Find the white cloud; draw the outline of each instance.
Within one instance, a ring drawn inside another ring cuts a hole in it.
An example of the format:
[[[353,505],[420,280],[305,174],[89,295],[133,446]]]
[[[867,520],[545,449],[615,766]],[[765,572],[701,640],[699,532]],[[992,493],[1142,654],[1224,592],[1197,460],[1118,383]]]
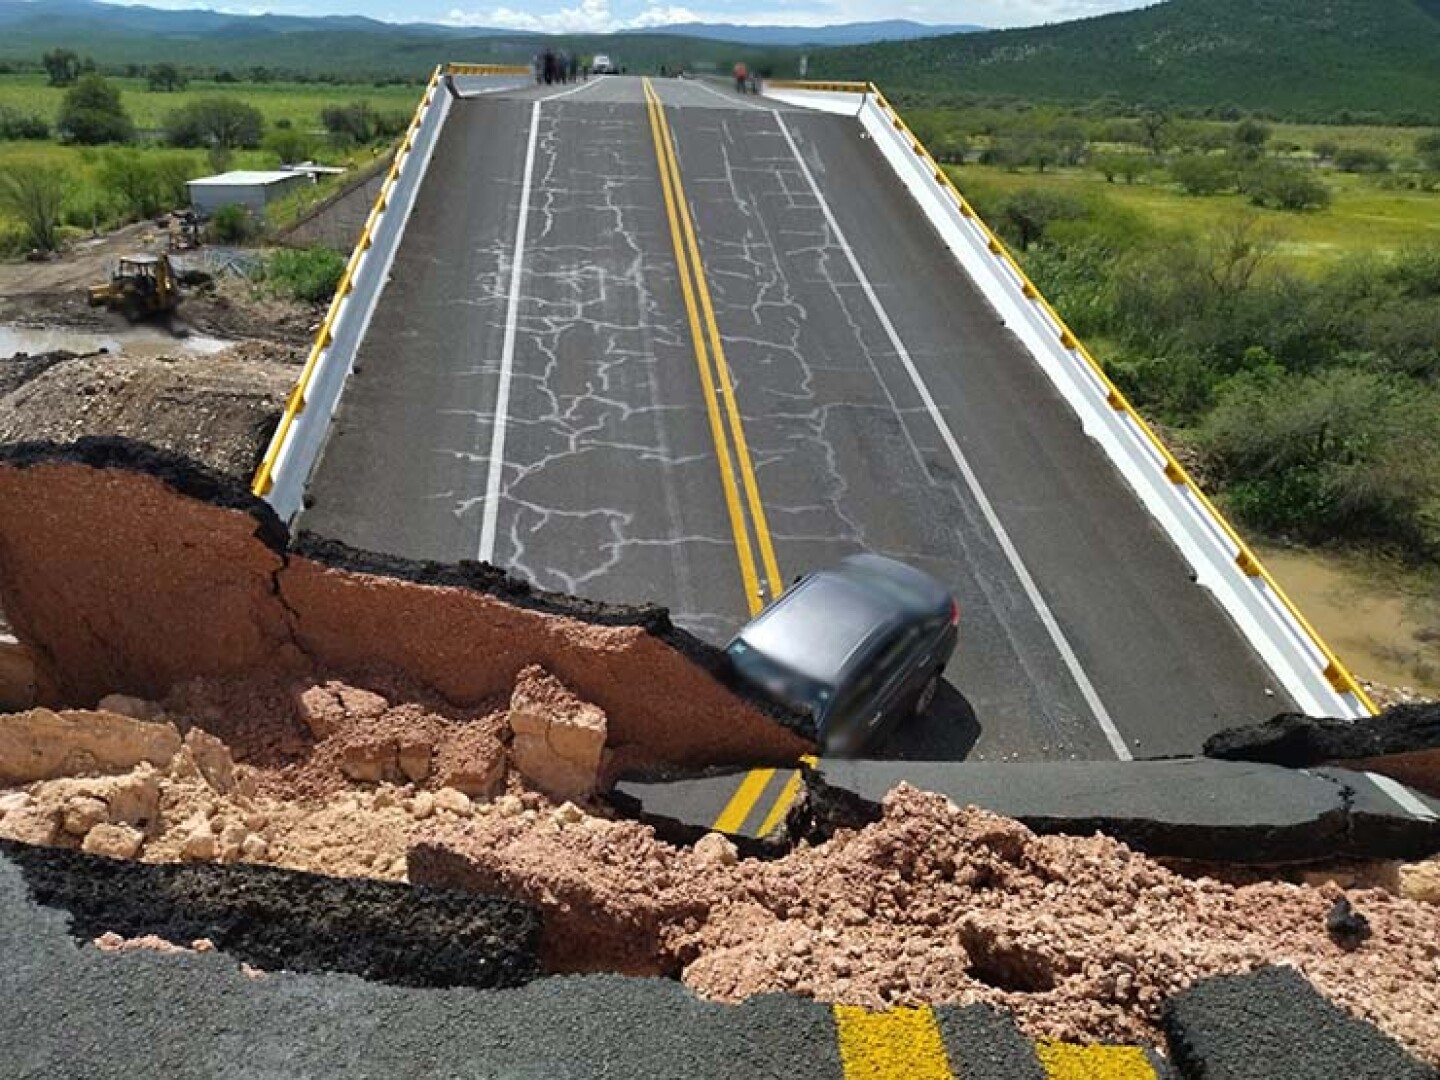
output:
[[[565,7],[542,13],[503,6],[487,10],[467,11],[457,8],[450,10],[444,21],[450,25],[487,27],[555,33],[604,33],[627,29],[638,29],[700,20],[701,16],[689,8],[653,3],[633,16],[621,17],[612,11],[609,0],[580,0],[578,6]]]

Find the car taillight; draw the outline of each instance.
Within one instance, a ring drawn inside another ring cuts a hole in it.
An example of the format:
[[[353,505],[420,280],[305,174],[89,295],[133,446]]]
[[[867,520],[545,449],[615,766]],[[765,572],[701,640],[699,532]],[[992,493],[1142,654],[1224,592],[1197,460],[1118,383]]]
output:
[[[953,598],[951,602],[950,619],[950,626],[957,626],[960,618],[960,610],[957,602]]]

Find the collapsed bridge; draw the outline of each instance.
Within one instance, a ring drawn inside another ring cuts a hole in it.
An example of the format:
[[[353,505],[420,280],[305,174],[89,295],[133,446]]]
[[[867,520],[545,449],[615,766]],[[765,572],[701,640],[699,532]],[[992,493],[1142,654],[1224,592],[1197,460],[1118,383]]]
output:
[[[254,488],[299,528],[400,557],[489,561],[544,587],[615,602],[644,598],[667,606],[679,624],[720,644],[795,576],[863,548],[920,565],[955,590],[965,616],[938,720],[904,749],[909,757],[1104,758],[1190,753],[1221,725],[1293,706],[1318,715],[1365,715],[1364,694],[1066,328],[875,88],[864,84],[772,85],[761,99],[702,81],[603,78],[554,89],[513,70],[456,65],[434,78]]]

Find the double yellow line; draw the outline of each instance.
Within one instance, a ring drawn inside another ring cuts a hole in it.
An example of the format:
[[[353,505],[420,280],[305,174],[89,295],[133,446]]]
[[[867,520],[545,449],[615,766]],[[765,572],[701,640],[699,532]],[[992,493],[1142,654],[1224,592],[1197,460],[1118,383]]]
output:
[[[778,566],[703,265],[672,136],[661,99],[648,78],[643,83],[664,198],[697,367],[707,411],[748,608],[752,617],[762,609],[766,598],[761,575],[772,599],[784,592],[784,581]],[[738,832],[775,776],[775,769],[750,770],[720,814],[715,827],[724,832]],[[798,768],[787,779],[757,834],[764,835],[776,826],[794,800],[800,783]]]
[[[692,340],[712,436],[717,451],[725,499],[734,538],[749,612],[754,616],[764,605],[761,570],[771,598],[778,597],[784,588],[767,523],[712,302],[668,122],[659,96],[648,78],[643,83],[669,223]],[[726,416],[723,421],[720,410],[722,402]]]

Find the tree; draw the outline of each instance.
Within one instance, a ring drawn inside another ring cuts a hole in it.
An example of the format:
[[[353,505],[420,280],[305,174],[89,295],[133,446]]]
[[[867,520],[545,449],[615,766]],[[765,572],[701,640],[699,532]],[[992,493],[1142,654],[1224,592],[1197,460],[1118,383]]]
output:
[[[1440,131],[1438,131],[1417,137],[1415,141],[1415,150],[1424,168],[1431,171],[1440,172]]]
[[[1143,143],[1155,157],[1159,157],[1164,151],[1170,140],[1173,123],[1172,118],[1166,113],[1157,109],[1148,109],[1143,111],[1138,119],[1141,130]]]
[[[1056,221],[1077,219],[1084,216],[1084,209],[1074,198],[1060,193],[1038,188],[1027,188],[1016,192],[1004,202],[1001,214],[1001,226],[1018,244],[1023,251],[1042,241],[1050,225]]]
[[[134,136],[134,125],[122,106],[120,92],[99,74],[84,74],[65,94],[57,122],[57,131],[63,140],[88,145],[112,142],[129,142]]]
[[[260,146],[264,125],[263,116],[257,108],[241,101],[226,97],[210,97],[195,100],[169,114],[165,123],[167,141],[178,147],[218,147],[225,150],[251,149]]]
[[[49,85],[59,87],[70,86],[77,80],[81,72],[81,61],[79,56],[71,50],[58,48],[43,55],[41,62],[47,74]]]
[[[9,211],[23,225],[28,246],[44,251],[54,251],[58,244],[58,231],[69,186],[68,176],[64,169],[53,166],[19,164],[0,171],[0,206]]]
[[[964,135],[950,129],[929,140],[928,144],[937,160],[945,164],[963,164],[968,150],[968,143]]]
[[[164,62],[154,66],[150,71],[147,78],[149,90],[159,92],[170,92],[184,89],[188,82],[188,78],[172,63]]]
[[[1257,154],[1264,149],[1271,136],[1271,129],[1266,125],[1250,117],[1241,121],[1232,129],[1231,140],[1235,146],[1249,149]]]

